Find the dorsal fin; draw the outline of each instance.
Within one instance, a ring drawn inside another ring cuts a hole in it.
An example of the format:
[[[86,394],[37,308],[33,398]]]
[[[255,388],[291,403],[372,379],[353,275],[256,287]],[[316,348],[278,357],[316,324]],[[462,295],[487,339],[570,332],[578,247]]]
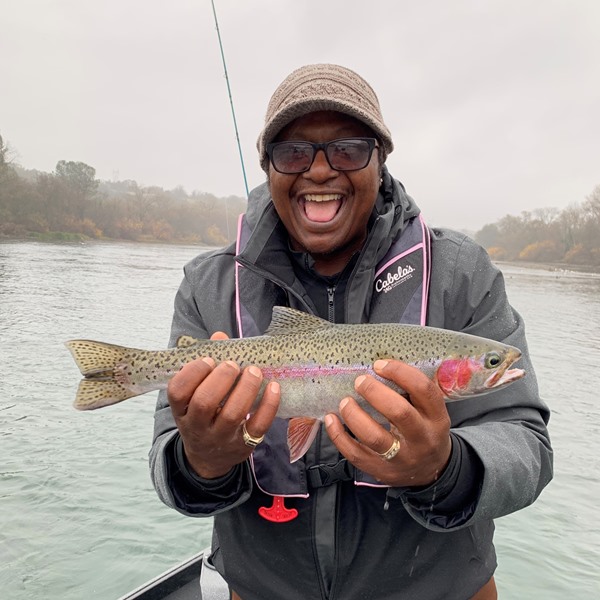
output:
[[[182,335],[177,339],[176,344],[176,348],[186,348],[197,344],[201,342],[207,340],[200,340],[187,335]]]
[[[264,335],[273,336],[295,334],[302,332],[310,332],[334,326],[333,324],[319,317],[312,315],[288,307],[278,306],[273,307],[272,320]]]

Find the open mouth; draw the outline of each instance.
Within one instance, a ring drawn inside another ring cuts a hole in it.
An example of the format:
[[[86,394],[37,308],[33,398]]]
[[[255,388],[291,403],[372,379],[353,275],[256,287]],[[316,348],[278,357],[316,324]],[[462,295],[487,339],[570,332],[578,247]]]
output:
[[[521,369],[513,368],[515,369],[509,369],[503,372],[497,372],[488,379],[485,384],[485,387],[489,389],[492,388],[496,389],[503,386],[513,382],[521,378],[525,375],[525,371]]]
[[[308,220],[317,223],[326,223],[332,221],[338,213],[342,205],[343,194],[306,194],[301,198],[300,203]]]

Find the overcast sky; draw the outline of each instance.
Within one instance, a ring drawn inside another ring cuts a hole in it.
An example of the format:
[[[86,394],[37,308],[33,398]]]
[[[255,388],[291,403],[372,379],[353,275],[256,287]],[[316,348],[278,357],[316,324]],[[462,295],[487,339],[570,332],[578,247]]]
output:
[[[600,0],[215,0],[249,185],[253,187],[264,181],[255,146],[268,101],[277,84],[292,70],[307,63],[336,62],[358,71],[376,90],[397,148],[387,160],[391,173],[403,182],[431,224],[475,230],[506,215],[547,207],[561,208],[583,201],[600,182]],[[59,160],[82,161],[94,167],[100,180],[133,179],[142,185],[205,191],[219,196],[246,195],[210,0],[0,0],[0,132],[23,167],[51,172]]]

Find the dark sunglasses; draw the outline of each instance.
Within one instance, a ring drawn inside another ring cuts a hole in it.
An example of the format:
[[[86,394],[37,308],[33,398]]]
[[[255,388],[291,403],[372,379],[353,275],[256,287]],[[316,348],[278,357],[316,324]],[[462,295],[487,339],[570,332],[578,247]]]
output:
[[[344,138],[322,143],[313,143],[305,141],[286,141],[267,144],[266,151],[271,163],[276,171],[283,174],[295,174],[305,172],[310,169],[319,150],[323,150],[331,168],[338,171],[350,171],[363,169],[369,164],[374,148],[378,147],[376,139],[358,137],[354,138]]]

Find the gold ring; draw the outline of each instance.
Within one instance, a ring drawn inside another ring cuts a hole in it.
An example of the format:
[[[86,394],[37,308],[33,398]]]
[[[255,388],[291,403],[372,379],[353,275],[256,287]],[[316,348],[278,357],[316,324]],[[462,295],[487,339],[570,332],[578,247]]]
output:
[[[376,453],[384,459],[388,461],[394,458],[398,452],[400,448],[400,440],[395,437],[393,443],[387,451],[383,453]]]
[[[243,440],[246,445],[250,447],[255,447],[263,441],[265,436],[263,435],[259,437],[254,437],[249,434],[246,427],[246,422],[244,422],[242,426]]]

